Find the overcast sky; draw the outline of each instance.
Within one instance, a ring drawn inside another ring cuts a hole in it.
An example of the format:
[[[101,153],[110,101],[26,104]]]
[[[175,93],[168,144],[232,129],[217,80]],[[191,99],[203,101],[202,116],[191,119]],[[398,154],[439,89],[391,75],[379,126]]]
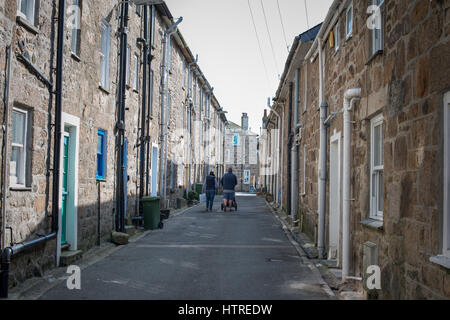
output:
[[[288,53],[286,43],[291,46],[295,37],[308,29],[306,17],[304,0],[278,0],[286,35],[286,42],[276,0],[249,0],[261,45],[263,58],[260,51],[247,0],[165,0],[175,19],[182,15],[184,19],[179,28],[193,53],[199,55],[199,65],[211,85],[215,88],[214,92],[222,107],[228,112],[228,119],[239,124],[242,112],[248,112],[250,120],[250,126],[254,132],[259,134],[264,110],[267,105],[267,97],[274,97],[279,84],[279,77],[283,72]],[[324,20],[332,0],[306,0],[310,29]],[[266,26],[261,3],[264,7],[273,48],[271,46]]]

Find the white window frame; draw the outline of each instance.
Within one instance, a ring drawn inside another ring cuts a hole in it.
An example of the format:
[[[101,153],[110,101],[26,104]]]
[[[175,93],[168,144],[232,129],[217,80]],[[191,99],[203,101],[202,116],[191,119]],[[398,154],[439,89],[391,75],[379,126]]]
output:
[[[20,157],[22,162],[19,169],[21,171],[16,172],[16,176],[11,176],[11,164],[10,167],[10,186],[14,188],[15,187],[25,188],[27,183],[27,150],[29,141],[28,136],[28,131],[29,111],[25,110],[25,109],[13,107],[13,112],[19,113],[25,115],[24,127],[22,132],[23,136],[23,144],[11,143],[11,156],[12,154],[12,148],[16,147],[17,148],[21,148]],[[17,182],[12,182],[17,179]],[[11,157],[10,160],[11,163]]]
[[[227,163],[231,163],[231,153],[230,149],[226,149],[226,161]]]
[[[139,91],[139,78],[140,62],[140,58],[138,54],[136,52],[134,55],[134,59],[135,67],[134,65],[135,76],[133,85],[133,89],[136,91]]]
[[[385,1],[381,0],[379,4],[378,3],[379,0],[372,0],[372,4],[379,7],[382,16],[381,19],[381,30],[377,30],[375,27],[371,32],[371,55],[375,55],[378,51],[382,51],[384,47],[384,5]],[[379,31],[380,33],[380,37],[378,42],[376,39],[376,32]]]
[[[127,46],[126,55],[126,84],[129,88],[131,85],[131,46]]]
[[[72,26],[71,48],[72,53],[74,54],[78,57],[80,56],[81,48],[81,34],[82,33],[77,31],[79,30],[81,31],[81,22],[82,0],[72,0],[72,5],[73,11],[70,13],[73,13],[73,20],[74,22]]]
[[[304,95],[304,112],[308,111],[307,110],[308,92],[308,65],[307,62],[304,66],[305,72],[304,71],[305,76],[304,83],[305,90]]]
[[[443,179],[444,183],[443,210],[443,253],[444,256],[450,259],[450,92],[447,92],[444,97],[444,167],[444,175]]]
[[[335,48],[335,52],[337,52],[340,48],[340,33],[339,22],[335,25],[334,30],[334,34]]]
[[[101,26],[101,30],[100,53],[100,86],[108,91],[110,88],[110,52],[111,36],[110,38],[111,32],[111,26],[106,22],[102,19]],[[105,52],[103,52],[103,36],[106,36],[107,38],[105,41],[106,45]]]
[[[346,39],[347,39],[351,38],[353,33],[354,17],[353,7],[353,3],[351,3],[346,10],[346,28],[345,26],[346,32]],[[349,28],[349,11],[351,14],[351,21],[350,30]]]
[[[383,194],[379,195],[379,180],[375,181],[373,180],[374,175],[379,173],[384,174],[384,156],[383,152],[384,148],[383,144],[384,138],[383,130],[384,126],[384,119],[382,113],[371,120],[371,143],[370,166],[370,218],[377,220],[383,220],[383,211],[378,209],[379,196],[383,197],[384,191],[384,184],[383,187]],[[374,166],[375,150],[375,137],[374,133],[376,127],[381,126],[381,149],[380,154],[382,161],[382,165],[378,166]],[[376,181],[376,187],[373,186]]]
[[[233,138],[232,143],[233,146],[239,146],[241,145],[240,140],[240,135],[238,133],[234,133],[236,134],[233,134]],[[235,137],[237,137],[237,143],[235,143]]]
[[[36,9],[37,0],[27,0],[27,3],[26,8],[22,8],[22,2],[21,0],[17,0],[17,16],[18,16],[24,19],[29,22],[33,25],[36,25],[36,19],[37,7]]]

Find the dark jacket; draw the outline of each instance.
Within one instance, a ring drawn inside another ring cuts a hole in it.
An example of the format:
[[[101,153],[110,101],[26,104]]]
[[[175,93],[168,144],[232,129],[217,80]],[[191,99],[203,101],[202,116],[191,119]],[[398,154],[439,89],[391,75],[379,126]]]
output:
[[[218,183],[215,177],[215,176],[208,175],[205,180],[203,186],[203,191],[214,190],[218,189],[219,187]]]
[[[224,190],[227,190],[234,191],[235,188],[238,183],[237,178],[233,173],[226,173],[221,180],[221,184],[222,184]]]

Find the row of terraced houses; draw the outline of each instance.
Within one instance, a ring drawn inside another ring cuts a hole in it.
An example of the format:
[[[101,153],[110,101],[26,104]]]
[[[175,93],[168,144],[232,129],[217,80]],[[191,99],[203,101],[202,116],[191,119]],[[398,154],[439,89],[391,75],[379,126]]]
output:
[[[161,1],[146,5],[136,5],[128,1],[94,0],[24,0],[20,1],[0,1],[0,83],[3,106],[0,112],[3,126],[2,135],[2,242],[3,262],[9,264],[9,286],[13,286],[27,278],[42,274],[47,269],[64,263],[65,253],[85,251],[110,239],[112,230],[123,231],[123,225],[138,224],[142,213],[140,198],[147,196],[160,196],[162,208],[175,208],[196,184],[203,181],[207,171],[214,170],[218,176],[224,173],[225,130],[228,122],[211,86],[178,28],[167,5]],[[60,15],[61,5],[65,3],[64,15]],[[65,16],[63,27],[59,22]]]
[[[370,298],[393,299],[450,299],[450,157],[450,0],[334,0],[324,22],[295,38],[276,96],[270,103],[263,121],[264,130],[261,139],[261,180],[280,212],[285,214],[294,231],[312,243],[311,254],[342,273],[341,280],[346,285],[351,285]],[[381,273],[380,284],[366,285],[378,267]]]

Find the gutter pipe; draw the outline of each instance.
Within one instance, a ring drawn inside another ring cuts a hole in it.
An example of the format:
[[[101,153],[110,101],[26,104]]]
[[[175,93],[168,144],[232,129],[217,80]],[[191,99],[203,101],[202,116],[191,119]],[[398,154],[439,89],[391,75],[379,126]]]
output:
[[[7,162],[9,131],[9,103],[10,87],[11,65],[11,57],[12,51],[11,46],[8,46],[7,51],[7,74],[5,86],[4,101],[5,108],[4,111],[4,126],[2,152],[2,198],[1,202],[2,206],[1,219],[2,226],[1,233],[1,250],[4,250],[6,247],[6,220],[7,188]]]
[[[324,123],[327,118],[328,105],[324,100],[324,83],[322,47],[322,38],[318,38],[319,54],[319,79],[320,85],[319,89],[320,121],[320,142],[319,165],[319,194],[318,201],[319,199],[318,208],[319,213],[318,236],[318,251],[319,259],[324,258],[325,250],[325,225],[326,203],[326,192],[327,170],[326,166],[327,162],[327,127]]]
[[[147,76],[148,54],[149,45],[148,32],[148,6],[144,4],[143,9],[143,18],[144,22],[143,35],[143,40],[141,37],[137,40],[143,44],[143,68],[142,103],[141,126],[140,149],[140,169],[139,167],[140,177],[139,196],[142,200],[145,190],[148,197],[148,188],[145,188],[145,179],[147,175],[149,167],[145,168],[146,161],[146,157],[148,157],[148,151],[146,155],[146,145],[150,142],[148,141],[147,122],[147,113],[146,115],[147,107]],[[142,210],[140,210],[140,216],[144,215],[143,214]]]
[[[278,126],[276,144],[276,149],[275,147],[276,154],[276,158],[275,156],[276,161],[272,161],[272,168],[273,176],[275,176],[275,170],[280,170],[281,167],[280,164],[279,148],[280,142],[284,133],[284,128],[283,119],[279,114],[270,104],[270,97],[268,100],[268,107],[275,115],[278,119]],[[279,196],[279,191],[281,184],[282,186],[282,180],[279,184],[280,179],[283,176],[281,172],[277,172],[276,189],[276,193],[275,198],[277,199],[277,203],[281,203],[281,200],[282,190]],[[281,124],[281,137],[280,134],[280,130],[279,128]],[[283,161],[282,159],[281,164],[281,166]]]
[[[356,101],[360,99],[361,95],[361,88],[356,88],[347,90],[344,95],[343,117],[344,119],[344,138],[343,147],[344,151],[343,160],[344,164],[343,173],[343,195],[344,199],[343,208],[343,252],[342,275],[343,283],[349,278],[350,250],[350,202],[352,201],[350,192],[351,184],[350,186],[351,154],[351,139],[352,129],[351,112]]]
[[[124,163],[125,149],[124,151],[125,143],[125,127],[126,129],[125,116],[126,90],[126,75],[127,53],[128,24],[129,16],[128,18],[129,2],[123,2],[121,10],[120,38],[120,59],[119,102],[118,121],[115,128],[118,130],[117,142],[118,146],[117,161],[117,179],[118,183],[116,199],[117,204],[116,227],[116,231],[121,232],[125,232],[125,211],[126,213],[125,202],[124,173],[125,167]]]

